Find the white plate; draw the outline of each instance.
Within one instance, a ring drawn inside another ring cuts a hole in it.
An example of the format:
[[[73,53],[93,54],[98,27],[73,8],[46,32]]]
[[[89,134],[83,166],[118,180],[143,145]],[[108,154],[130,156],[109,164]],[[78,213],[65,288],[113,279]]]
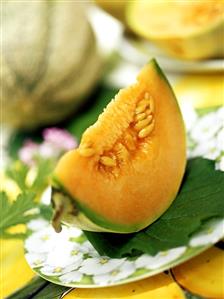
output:
[[[138,280],[155,275],[192,258],[208,248],[219,240],[224,237],[223,228],[224,220],[214,220],[206,223],[197,234],[192,237],[188,245],[160,252],[155,256],[144,254],[136,258],[123,258],[117,259],[99,255],[79,229],[63,227],[63,231],[59,234],[54,231],[49,223],[42,219],[32,220],[29,226],[33,229],[32,233],[25,242],[26,258],[32,269],[38,274],[44,278],[54,283],[70,287],[91,288],[111,286],[132,282]]]
[[[172,58],[173,57],[168,56],[158,48],[151,43],[147,41],[128,38],[124,38],[120,43],[118,51],[123,60],[125,60],[133,64],[133,63],[139,66],[146,64],[151,58],[156,58],[158,62],[162,69],[169,72],[188,73],[211,73],[224,72],[224,59],[213,59],[197,61],[190,61]]]
[[[224,237],[224,219],[214,219],[206,222],[197,233],[192,236],[187,246],[180,247],[168,250],[164,252],[160,252],[154,257],[147,254],[143,254],[135,258],[125,258],[115,259],[104,256],[100,256],[85,237],[81,230],[74,228],[68,228],[64,226],[60,234],[55,233],[52,227],[46,220],[39,219],[30,221],[28,226],[31,231],[31,235],[25,241],[26,258],[29,264],[34,271],[44,278],[54,283],[66,286],[73,287],[93,288],[98,287],[118,285],[142,279],[159,273],[190,259],[214,244]],[[185,107],[183,113],[188,134],[188,155],[192,157],[197,156],[202,156],[216,160],[216,168],[224,171],[224,108],[222,108],[200,117],[195,110]]]

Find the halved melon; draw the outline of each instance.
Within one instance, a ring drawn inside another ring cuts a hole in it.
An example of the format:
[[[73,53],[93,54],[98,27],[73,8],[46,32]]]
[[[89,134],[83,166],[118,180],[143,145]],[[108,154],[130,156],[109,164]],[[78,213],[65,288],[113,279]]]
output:
[[[76,225],[85,230],[127,233],[138,231],[155,221],[170,205],[175,198],[181,183],[185,168],[186,158],[185,130],[181,114],[174,94],[169,84],[154,59],[141,70],[136,83],[129,87],[120,91],[115,98],[108,105],[95,124],[89,127],[84,133],[78,148],[67,153],[60,160],[54,172],[54,182],[56,182],[56,190],[53,194],[53,201],[55,209],[54,225],[58,231],[60,221]]]
[[[76,288],[67,293],[61,298],[66,299],[106,299],[144,299],[186,299],[184,293],[175,281],[168,275],[161,273],[161,274],[138,281],[119,286],[98,288]]]
[[[223,250],[215,247],[212,247],[198,256],[195,257],[188,261],[172,269],[173,274],[177,282],[186,289],[200,296],[207,298],[214,298],[218,299],[224,298],[224,254]]]
[[[141,36],[154,42],[173,56],[180,58],[191,59],[202,59],[212,57],[224,57],[223,39],[224,29],[224,2],[221,0],[211,0],[186,1],[174,0],[170,1],[142,0],[138,1],[130,1],[126,12],[127,22],[132,30]]]

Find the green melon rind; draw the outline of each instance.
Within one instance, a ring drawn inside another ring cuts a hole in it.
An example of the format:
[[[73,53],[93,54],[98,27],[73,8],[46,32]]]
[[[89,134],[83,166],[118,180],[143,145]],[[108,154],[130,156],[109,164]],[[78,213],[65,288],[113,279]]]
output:
[[[140,5],[140,2],[135,2],[128,3],[126,10],[126,17],[128,26],[137,34],[155,43],[159,46],[165,50],[171,55],[175,57],[189,59],[203,59],[211,57],[224,57],[224,50],[223,46],[221,42],[223,34],[224,26],[224,19],[222,18],[210,25],[208,25],[201,29],[187,35],[181,36],[180,35],[174,36],[155,36],[149,32],[145,26],[141,26],[140,18],[138,19],[133,17],[134,5]]]
[[[178,101],[175,94],[173,89],[170,83],[162,70],[156,60],[154,58],[149,61],[149,64],[152,64],[154,68],[157,72],[158,76],[163,80],[169,89],[171,93],[172,97],[176,104],[181,118],[182,120],[183,127],[185,132],[185,136],[187,136],[186,134],[184,121],[180,107],[178,103]]]
[[[139,223],[130,225],[120,224],[114,223],[102,216],[95,212],[85,205],[80,202],[77,198],[74,198],[56,176],[52,176],[52,185],[59,189],[69,197],[79,211],[78,214],[72,217],[74,221],[68,221],[69,217],[63,216],[63,222],[67,224],[78,226],[79,228],[84,230],[104,232],[125,233],[129,233],[136,232],[140,230],[145,227],[144,223]]]

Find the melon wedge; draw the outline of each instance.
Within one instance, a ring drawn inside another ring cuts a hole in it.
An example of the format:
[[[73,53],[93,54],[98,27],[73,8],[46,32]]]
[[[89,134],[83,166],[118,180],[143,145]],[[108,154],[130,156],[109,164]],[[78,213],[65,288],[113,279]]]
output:
[[[182,180],[186,163],[186,154],[185,131],[182,116],[173,92],[169,84],[155,60],[151,60],[141,71],[135,84],[120,91],[108,105],[95,124],[89,127],[84,133],[78,148],[67,153],[60,159],[53,175],[54,189],[52,198],[55,209],[54,225],[56,230],[60,230],[60,221],[75,225],[85,230],[127,233],[139,231],[153,222],[167,209],[175,198]]]

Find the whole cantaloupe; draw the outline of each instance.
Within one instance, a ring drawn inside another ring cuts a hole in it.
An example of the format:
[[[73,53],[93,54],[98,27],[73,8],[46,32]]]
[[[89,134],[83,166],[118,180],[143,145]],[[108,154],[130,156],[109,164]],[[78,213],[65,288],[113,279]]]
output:
[[[39,1],[17,2],[5,1],[2,6],[2,50],[0,87],[2,92],[2,121],[15,128],[30,129],[49,124],[54,124],[69,115],[83,101],[83,97],[89,92],[99,77],[101,65],[101,59],[97,47],[94,34],[85,14],[85,7],[81,2],[55,1],[43,0]]]

